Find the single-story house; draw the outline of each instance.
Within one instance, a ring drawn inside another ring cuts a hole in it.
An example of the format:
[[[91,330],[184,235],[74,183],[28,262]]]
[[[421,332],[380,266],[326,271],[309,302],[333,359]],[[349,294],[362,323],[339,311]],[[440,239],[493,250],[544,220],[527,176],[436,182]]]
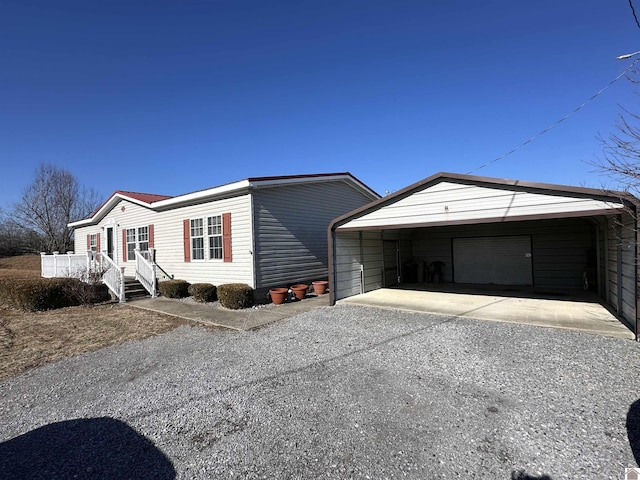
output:
[[[640,276],[637,263],[638,199],[628,193],[576,187],[535,183],[439,172],[434,175],[335,219],[329,227],[329,267],[331,303],[350,296],[401,283],[437,280],[459,284],[502,285],[573,289],[589,289],[597,292],[625,323],[638,333],[638,283]]]
[[[142,258],[150,259],[150,251],[160,274],[194,283],[205,282],[217,285],[225,283],[245,283],[257,290],[265,291],[270,287],[327,278],[327,228],[332,219],[379,198],[378,194],[349,173],[318,174],[249,178],[232,183],[173,197],[153,194],[116,191],[88,218],[70,224],[74,229],[76,253],[88,251],[108,257],[111,265],[117,265],[123,276],[138,277],[140,268],[144,267]]]

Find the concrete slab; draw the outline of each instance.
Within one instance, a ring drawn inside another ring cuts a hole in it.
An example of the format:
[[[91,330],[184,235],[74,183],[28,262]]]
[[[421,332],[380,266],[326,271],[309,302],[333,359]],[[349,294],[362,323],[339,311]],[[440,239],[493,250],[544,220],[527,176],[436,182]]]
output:
[[[161,297],[136,299],[126,303],[130,306],[177,317],[207,325],[241,331],[250,330],[323,306],[329,306],[329,294],[318,296],[310,296],[300,301],[295,301],[279,305],[270,304],[250,309],[236,310],[231,310],[221,307],[217,302],[200,304],[195,302]]]
[[[618,338],[635,339],[634,333],[598,301],[598,297],[587,293],[575,298],[529,298],[522,296],[493,294],[489,292],[480,293],[460,293],[390,288],[384,288],[344,299],[338,302],[374,307],[433,313],[459,317],[467,317],[484,320],[517,323],[562,329],[566,329]]]

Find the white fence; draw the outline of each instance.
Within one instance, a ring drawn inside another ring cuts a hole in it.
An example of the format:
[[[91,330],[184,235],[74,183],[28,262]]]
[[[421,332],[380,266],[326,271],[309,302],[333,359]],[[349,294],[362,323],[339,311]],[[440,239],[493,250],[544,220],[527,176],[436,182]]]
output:
[[[117,266],[106,254],[106,252],[100,253],[89,251],[82,254],[76,254],[69,252],[62,254],[54,252],[50,256],[41,251],[41,276],[45,278],[72,277],[86,279],[89,274],[93,272],[101,272],[103,282],[118,298],[120,302],[125,302],[124,287],[124,268]]]
[[[71,277],[78,276],[84,272],[85,273],[95,267],[95,258],[92,252],[88,252],[83,254],[74,254],[72,251],[65,254],[61,254],[54,252],[51,256],[41,252],[41,275],[46,278],[65,277]]]

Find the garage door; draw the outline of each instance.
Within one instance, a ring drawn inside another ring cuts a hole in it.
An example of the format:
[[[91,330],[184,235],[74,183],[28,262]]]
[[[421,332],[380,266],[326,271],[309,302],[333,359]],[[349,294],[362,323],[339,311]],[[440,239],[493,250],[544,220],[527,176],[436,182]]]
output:
[[[453,271],[455,283],[514,285],[533,285],[531,249],[531,236],[497,236],[493,237],[453,238]]]

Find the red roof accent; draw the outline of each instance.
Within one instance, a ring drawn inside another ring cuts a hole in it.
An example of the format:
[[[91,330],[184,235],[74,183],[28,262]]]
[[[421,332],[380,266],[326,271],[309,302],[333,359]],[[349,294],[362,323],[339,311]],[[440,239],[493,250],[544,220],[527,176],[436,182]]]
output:
[[[118,193],[123,195],[137,200],[149,204],[158,201],[165,200],[173,197],[170,196],[155,194],[135,192],[124,191],[120,190],[115,190],[114,194]]]
[[[112,198],[118,194],[149,204],[156,201],[165,200],[173,197],[170,196],[155,194],[125,191],[121,190],[117,190],[107,198],[89,217],[90,218],[92,217],[104,207]]]

